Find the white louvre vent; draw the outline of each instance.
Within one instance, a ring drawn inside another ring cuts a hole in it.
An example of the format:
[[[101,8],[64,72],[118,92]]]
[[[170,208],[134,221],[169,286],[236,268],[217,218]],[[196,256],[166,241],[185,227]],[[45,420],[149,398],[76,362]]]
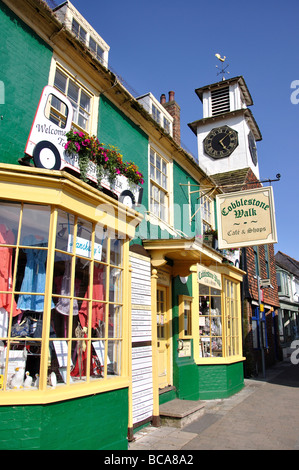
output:
[[[229,92],[229,88],[228,86],[226,87],[211,91],[211,100],[212,112],[212,116],[216,116],[223,113],[231,111],[230,110]]]

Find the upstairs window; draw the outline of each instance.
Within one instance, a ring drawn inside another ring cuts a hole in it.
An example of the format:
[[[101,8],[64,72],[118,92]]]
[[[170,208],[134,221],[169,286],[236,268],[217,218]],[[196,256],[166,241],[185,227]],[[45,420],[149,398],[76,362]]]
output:
[[[77,21],[73,18],[72,23],[72,31],[78,39],[85,43],[86,43],[86,35],[87,35],[86,31],[82,28]]]
[[[100,62],[103,63],[104,61],[104,50],[100,47],[92,37],[90,37],[89,40],[89,47],[91,51]]]
[[[268,245],[264,245],[265,257],[266,276],[268,278],[270,278],[270,270],[269,253],[269,247]]]
[[[84,130],[84,131],[89,132],[90,123],[91,105],[91,96],[81,85],[65,72],[63,72],[60,68],[56,68],[55,76],[54,81],[54,86],[66,96],[69,98],[72,104],[74,113],[73,118],[73,124],[77,127]],[[60,111],[58,100],[56,101],[57,109]]]
[[[168,163],[158,154],[152,149],[150,151],[150,211],[160,219],[165,222],[169,222],[169,209],[168,176]]]
[[[165,118],[167,117],[163,117],[163,127],[166,132],[170,134],[170,121],[167,119]]]
[[[161,114],[157,107],[153,105],[152,106],[152,116],[155,121],[159,124],[161,124]]]
[[[283,295],[288,296],[290,296],[290,287],[289,289],[290,281],[289,276],[286,272],[282,271],[281,272],[277,272],[277,276],[278,292]]]
[[[254,257],[255,267],[255,272],[256,276],[259,276],[260,274],[259,256],[259,251],[258,246],[253,246]]]
[[[202,196],[201,199],[201,213],[203,229],[203,233],[205,233],[211,231],[214,227],[214,202],[210,197],[206,196]]]

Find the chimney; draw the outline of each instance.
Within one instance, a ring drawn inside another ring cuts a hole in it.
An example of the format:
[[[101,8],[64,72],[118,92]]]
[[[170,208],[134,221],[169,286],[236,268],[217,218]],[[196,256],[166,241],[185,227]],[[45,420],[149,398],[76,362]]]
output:
[[[175,93],[174,91],[169,91],[169,102],[172,101],[174,101],[174,97]]]
[[[166,100],[165,94],[161,94],[160,102],[168,112],[173,118],[173,138],[176,143],[180,146],[181,145],[180,130],[180,108],[178,104],[176,103],[175,98],[175,92],[173,91],[169,91],[169,100],[167,103]]]
[[[165,94],[162,94],[160,98],[160,102],[163,106],[166,102],[166,98]]]

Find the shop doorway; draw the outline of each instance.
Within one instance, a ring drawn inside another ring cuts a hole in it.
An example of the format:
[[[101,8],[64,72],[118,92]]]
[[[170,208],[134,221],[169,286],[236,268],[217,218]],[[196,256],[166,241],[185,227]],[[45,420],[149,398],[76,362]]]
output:
[[[160,390],[171,384],[171,363],[170,359],[171,349],[171,340],[170,313],[168,295],[170,290],[166,287],[158,286],[157,291],[157,330],[158,376],[158,385]]]

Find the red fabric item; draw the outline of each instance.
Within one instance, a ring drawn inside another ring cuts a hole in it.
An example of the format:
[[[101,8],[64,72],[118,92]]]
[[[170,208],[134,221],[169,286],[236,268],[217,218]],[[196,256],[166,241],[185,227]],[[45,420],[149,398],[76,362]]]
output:
[[[94,268],[93,285],[93,294],[92,298],[99,300],[104,299],[105,295],[105,288],[103,280],[104,272],[104,268],[101,266],[96,266],[96,264]],[[99,321],[105,321],[105,307],[104,303],[92,301],[92,328],[95,328],[99,326]],[[83,300],[79,313],[80,322],[82,327],[88,326],[88,300]],[[86,293],[84,298],[88,298],[88,293]]]
[[[12,291],[12,260],[13,248],[9,247],[0,247],[0,257],[1,261],[0,266],[0,291]],[[15,316],[19,315],[22,312],[17,307],[15,300],[12,298],[12,293],[0,293],[0,308],[4,308],[10,314],[11,306],[11,301],[13,304],[12,315]],[[6,226],[4,224],[0,224],[0,243],[13,245],[15,240],[14,234],[11,230],[7,230]]]

